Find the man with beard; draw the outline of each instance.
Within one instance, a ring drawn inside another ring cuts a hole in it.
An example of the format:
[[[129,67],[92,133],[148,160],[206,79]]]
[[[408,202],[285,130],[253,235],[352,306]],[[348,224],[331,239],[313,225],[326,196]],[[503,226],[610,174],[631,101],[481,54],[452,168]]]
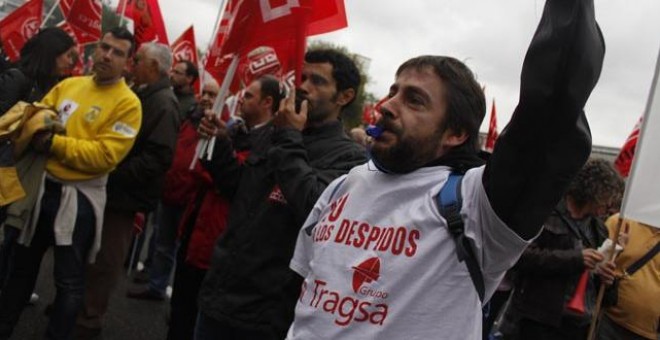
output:
[[[179,110],[180,114],[179,117],[180,121],[184,120],[186,115],[192,110],[196,103],[194,88],[194,84],[199,77],[199,72],[197,67],[190,61],[185,60],[175,63],[170,72],[170,80],[175,94],[179,104]]]
[[[102,37],[94,52],[94,76],[73,77],[60,82],[43,98],[42,103],[55,109],[66,128],[66,133],[62,135],[48,134],[33,142],[32,148],[48,155],[45,178],[42,182],[39,197],[33,197],[34,221],[21,225],[22,231],[15,248],[9,278],[0,298],[0,339],[8,339],[35,286],[42,258],[48,247],[53,246],[56,295],[45,336],[49,339],[71,339],[77,313],[83,302],[85,272],[88,262],[96,259],[101,240],[108,175],[129,153],[141,126],[142,112],[138,98],[125,83],[122,73],[134,51],[133,35],[124,28],[115,28]],[[32,165],[38,168],[38,161]]]
[[[197,339],[283,339],[291,319],[301,280],[287,267],[293,252],[298,229],[321,193],[330,182],[353,167],[366,161],[365,151],[345,134],[339,117],[343,109],[354,100],[360,83],[360,75],[353,61],[341,53],[329,49],[306,52],[298,98],[305,99],[298,114],[295,109],[294,94],[280,104],[278,113],[272,121],[259,129],[259,133],[253,136],[250,154],[243,165],[238,164],[224,124],[210,115],[199,125],[202,136],[217,135],[217,140],[212,161],[205,164],[220,192],[230,199],[231,205],[226,233],[216,243],[209,270],[200,290],[199,311],[195,335]]]
[[[372,160],[333,182],[322,194],[300,231],[291,268],[304,278],[288,339],[429,339],[476,340],[482,338],[482,306],[492,295],[504,275],[539,231],[545,219],[562,196],[565,188],[587,159],[590,152],[590,136],[583,108],[600,74],[604,51],[603,41],[595,20],[592,0],[569,1],[549,0],[523,66],[520,102],[485,166],[478,156],[478,130],[486,111],[484,94],[471,71],[457,59],[438,56],[422,56],[408,60],[399,67],[388,97],[382,105],[381,134],[374,134],[371,149]],[[440,213],[439,194],[447,182],[463,199],[455,203],[453,219]],[[466,263],[471,252],[475,265],[472,270]]]

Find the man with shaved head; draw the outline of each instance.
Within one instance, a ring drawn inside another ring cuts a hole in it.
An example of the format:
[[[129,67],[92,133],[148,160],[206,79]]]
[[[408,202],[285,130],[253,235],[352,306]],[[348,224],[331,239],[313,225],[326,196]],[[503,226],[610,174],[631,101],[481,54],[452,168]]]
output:
[[[107,310],[110,296],[122,273],[124,260],[128,254],[135,215],[139,213],[147,214],[155,209],[162,192],[165,175],[172,162],[179,123],[178,118],[178,102],[172,90],[169,75],[172,64],[172,53],[168,46],[157,43],[144,43],[134,57],[134,90],[141,102],[143,113],[142,126],[139,132],[134,146],[128,155],[109,176],[107,188],[108,201],[105,212],[101,247],[95,263],[88,267],[84,305],[78,316],[76,334],[78,338],[94,337],[100,333],[102,325],[102,318]]]

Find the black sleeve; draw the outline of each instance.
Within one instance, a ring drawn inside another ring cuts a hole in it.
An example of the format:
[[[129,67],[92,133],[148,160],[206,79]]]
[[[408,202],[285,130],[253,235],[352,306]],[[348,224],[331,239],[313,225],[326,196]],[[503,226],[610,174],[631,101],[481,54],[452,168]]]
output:
[[[143,113],[143,128],[140,132],[146,134],[142,136],[138,135],[135,147],[141,149],[137,153],[129,155],[111,174],[109,181],[124,188],[139,188],[144,180],[161,176],[168,170],[172,162],[176,145],[178,129],[178,107],[175,101],[170,102],[162,101],[158,112]]]
[[[557,276],[574,275],[582,272],[585,268],[581,251],[578,249],[554,249],[542,248],[532,243],[524,252],[516,265],[516,270],[520,272],[528,273],[540,276]]]
[[[318,199],[330,182],[349,171],[352,167],[366,162],[366,156],[351,145],[338,143],[336,147],[341,149],[340,155],[331,162],[331,166],[323,169],[313,168],[309,163],[307,152],[304,145],[301,132],[294,129],[276,129],[272,137],[273,146],[268,153],[269,167],[275,171],[276,181],[288,203],[294,212],[298,221],[298,227],[302,224]]]
[[[221,194],[229,199],[233,198],[237,189],[241,178],[243,167],[236,158],[235,151],[229,138],[216,138],[213,154],[211,160],[201,159],[201,163],[211,176],[215,187]]]
[[[26,100],[32,85],[31,81],[18,69],[10,69],[0,75],[0,116],[6,112],[20,100]]]
[[[519,102],[510,122],[502,132],[484,173],[483,182],[490,202],[497,215],[513,230],[527,240],[538,233],[544,221],[563,194],[566,187],[588,158],[591,148],[591,135],[583,108],[600,75],[605,48],[601,33],[594,16],[593,0],[548,0],[540,23],[534,36],[524,61],[521,77],[521,89]]]

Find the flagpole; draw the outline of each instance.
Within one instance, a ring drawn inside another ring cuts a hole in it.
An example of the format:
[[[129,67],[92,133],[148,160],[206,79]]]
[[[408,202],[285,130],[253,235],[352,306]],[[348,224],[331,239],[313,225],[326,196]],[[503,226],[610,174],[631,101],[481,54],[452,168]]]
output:
[[[236,72],[240,58],[235,54],[224,78],[221,87],[213,105],[212,110],[216,116],[220,116],[222,114],[222,110],[224,103],[229,91],[229,88]],[[208,160],[211,160],[214,149],[216,136],[214,136],[208,139],[199,140],[196,149],[195,154],[189,168],[191,171],[195,167],[197,160],[203,156],[206,150]]]
[[[213,107],[214,113],[216,116],[220,117],[222,113],[222,107],[224,106],[225,100],[229,93],[229,88],[232,82],[238,66],[239,62],[239,58],[238,54],[235,54],[224,78],[220,90]],[[214,135],[209,141],[207,152],[207,160],[211,160],[213,154],[215,143],[216,138]]]
[[[606,287],[604,283],[601,283],[598,293],[596,301],[588,334],[587,340],[593,340],[595,335],[597,326],[599,322],[602,312],[601,308],[604,295]],[[616,254],[616,246],[618,243],[622,225],[623,219],[619,214],[617,225],[615,229],[615,233],[613,238],[611,247],[609,251],[608,262],[613,261]]]
[[[220,9],[217,16],[215,21],[214,30],[210,40],[208,46],[212,45],[219,28],[220,21],[224,14],[226,0],[221,0],[220,5]]]
[[[56,9],[59,5],[61,0],[57,0],[51,8],[42,22],[40,28],[43,28],[47,22],[53,14]]]
[[[226,0],[221,0],[220,9],[217,16],[215,21],[214,30],[212,34],[206,50],[205,56],[208,57],[210,51],[218,31],[220,22],[224,14],[225,8]],[[200,90],[204,86],[206,78],[206,71],[205,69],[201,72],[200,81]]]

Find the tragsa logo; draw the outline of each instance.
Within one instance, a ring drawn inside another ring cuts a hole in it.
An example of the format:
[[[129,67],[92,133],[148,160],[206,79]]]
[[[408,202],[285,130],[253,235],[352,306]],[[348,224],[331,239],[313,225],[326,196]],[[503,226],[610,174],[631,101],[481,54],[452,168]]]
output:
[[[362,262],[356,266],[350,267],[353,269],[352,286],[354,292],[361,295],[385,299],[388,297],[388,293],[383,291],[375,290],[365,285],[365,283],[371,283],[379,280],[380,274],[381,260],[377,257],[372,257]]]

